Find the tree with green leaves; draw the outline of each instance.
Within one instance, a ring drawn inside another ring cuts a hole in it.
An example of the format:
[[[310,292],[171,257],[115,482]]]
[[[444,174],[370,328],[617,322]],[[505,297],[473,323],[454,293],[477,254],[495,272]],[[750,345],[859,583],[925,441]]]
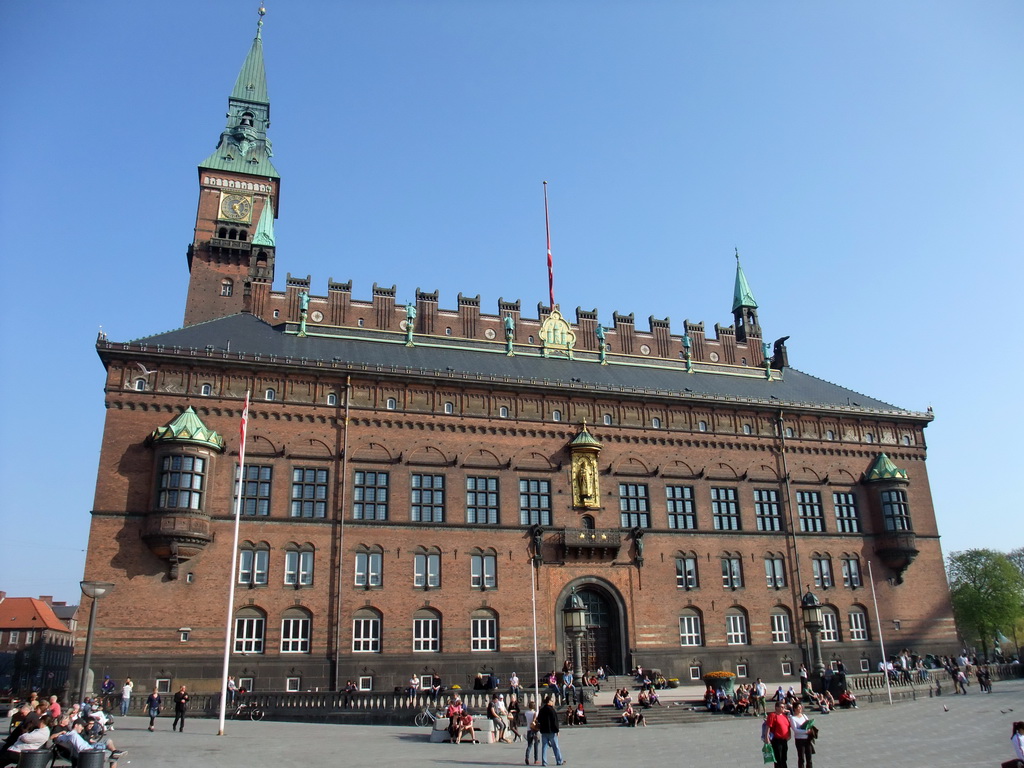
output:
[[[965,638],[977,638],[982,654],[986,655],[997,632],[1012,633],[1017,622],[1024,618],[1024,573],[1006,554],[988,549],[975,549],[951,553],[946,562],[954,614],[961,633]]]

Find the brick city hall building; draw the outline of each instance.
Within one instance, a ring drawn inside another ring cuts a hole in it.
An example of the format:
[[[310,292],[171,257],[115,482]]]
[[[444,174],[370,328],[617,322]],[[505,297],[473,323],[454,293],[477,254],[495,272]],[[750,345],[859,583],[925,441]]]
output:
[[[325,291],[289,274],[282,291],[274,289],[279,176],[271,160],[262,40],[257,34],[228,102],[228,120],[215,151],[198,166],[199,199],[183,328],[131,341],[98,340],[107,410],[85,577],[116,585],[100,604],[91,666],[95,674],[217,690],[227,622],[229,580],[235,579],[230,671],[253,691],[331,689],[357,679],[362,687],[388,691],[415,673],[466,686],[478,671],[533,678],[534,599],[541,672],[559,667],[574,652],[562,610],[574,589],[587,607],[581,666],[621,672],[639,664],[685,681],[718,668],[777,681],[796,674],[808,646],[800,599],[809,586],[822,602],[821,648],[825,663],[842,660],[849,671],[875,667],[881,656],[869,574],[873,574],[881,618],[891,646],[946,653],[957,646],[926,466],[925,428],[932,419],[832,384],[790,367],[784,338],[765,345],[752,292],[737,262],[732,324],[707,334],[702,322],[671,331],[669,320],[651,317],[646,330],[617,312],[610,327],[599,325],[597,312],[538,306],[535,317],[522,314],[520,301],[500,301],[493,315],[482,310],[479,298],[459,295],[454,309],[443,309],[437,292],[415,291],[415,303],[396,305],[396,288],[373,285],[371,300],[354,299],[351,283],[327,282]],[[253,392],[242,484],[238,565],[231,571],[241,415],[247,390]]]

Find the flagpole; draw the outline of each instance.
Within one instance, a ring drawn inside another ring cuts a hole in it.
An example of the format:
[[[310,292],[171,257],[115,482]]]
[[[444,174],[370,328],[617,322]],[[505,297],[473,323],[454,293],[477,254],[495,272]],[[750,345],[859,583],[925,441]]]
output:
[[[539,662],[538,657],[537,628],[536,605],[536,561],[531,561],[531,580],[532,588],[531,592],[532,600],[533,640],[534,677],[535,681],[535,704],[534,711],[536,716],[540,702]]]
[[[555,306],[553,280],[553,263],[551,247],[550,227],[549,218],[547,188],[547,181],[543,181],[544,202],[547,250],[547,259],[550,307],[553,311]]]
[[[240,428],[239,463],[239,473],[236,489],[234,516],[234,529],[231,564],[229,575],[229,592],[222,675],[218,736],[224,735],[227,703],[227,688],[232,632],[233,606],[235,589],[241,505],[242,501],[242,490],[244,479],[244,466],[250,393],[247,389]]]
[[[875,612],[878,637],[881,649],[883,668],[883,674],[885,679],[889,704],[893,704],[892,698],[891,685],[888,670],[888,666],[882,633],[882,627],[880,617],[871,561],[868,559],[869,580],[870,580]]]

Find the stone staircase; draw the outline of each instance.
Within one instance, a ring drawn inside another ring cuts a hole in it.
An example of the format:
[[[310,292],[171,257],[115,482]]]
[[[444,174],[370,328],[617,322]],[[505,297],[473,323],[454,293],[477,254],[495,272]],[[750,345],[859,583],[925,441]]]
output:
[[[635,705],[639,687],[632,676],[612,676],[606,681],[602,681],[595,702],[588,706],[588,723],[586,727],[620,726],[621,714],[611,703],[615,691],[622,688],[629,690]],[[648,726],[658,725],[712,722],[724,716],[706,712],[702,706],[699,710],[692,709],[698,702],[694,700],[684,700],[663,696],[663,703],[643,710]],[[659,694],[669,693],[660,690]]]

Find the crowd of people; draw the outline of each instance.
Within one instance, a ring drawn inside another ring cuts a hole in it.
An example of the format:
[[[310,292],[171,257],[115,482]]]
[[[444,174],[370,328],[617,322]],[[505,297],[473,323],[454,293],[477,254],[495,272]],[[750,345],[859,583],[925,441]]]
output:
[[[13,712],[10,722],[10,729],[0,752],[0,766],[18,764],[22,752],[52,748],[61,757],[77,764],[80,753],[91,751],[102,751],[111,768],[116,768],[117,761],[126,751],[117,747],[108,731],[113,730],[98,698],[94,701],[90,696],[81,704],[75,704],[64,712],[54,695],[47,701],[40,701],[34,693],[28,701],[21,703]]]

